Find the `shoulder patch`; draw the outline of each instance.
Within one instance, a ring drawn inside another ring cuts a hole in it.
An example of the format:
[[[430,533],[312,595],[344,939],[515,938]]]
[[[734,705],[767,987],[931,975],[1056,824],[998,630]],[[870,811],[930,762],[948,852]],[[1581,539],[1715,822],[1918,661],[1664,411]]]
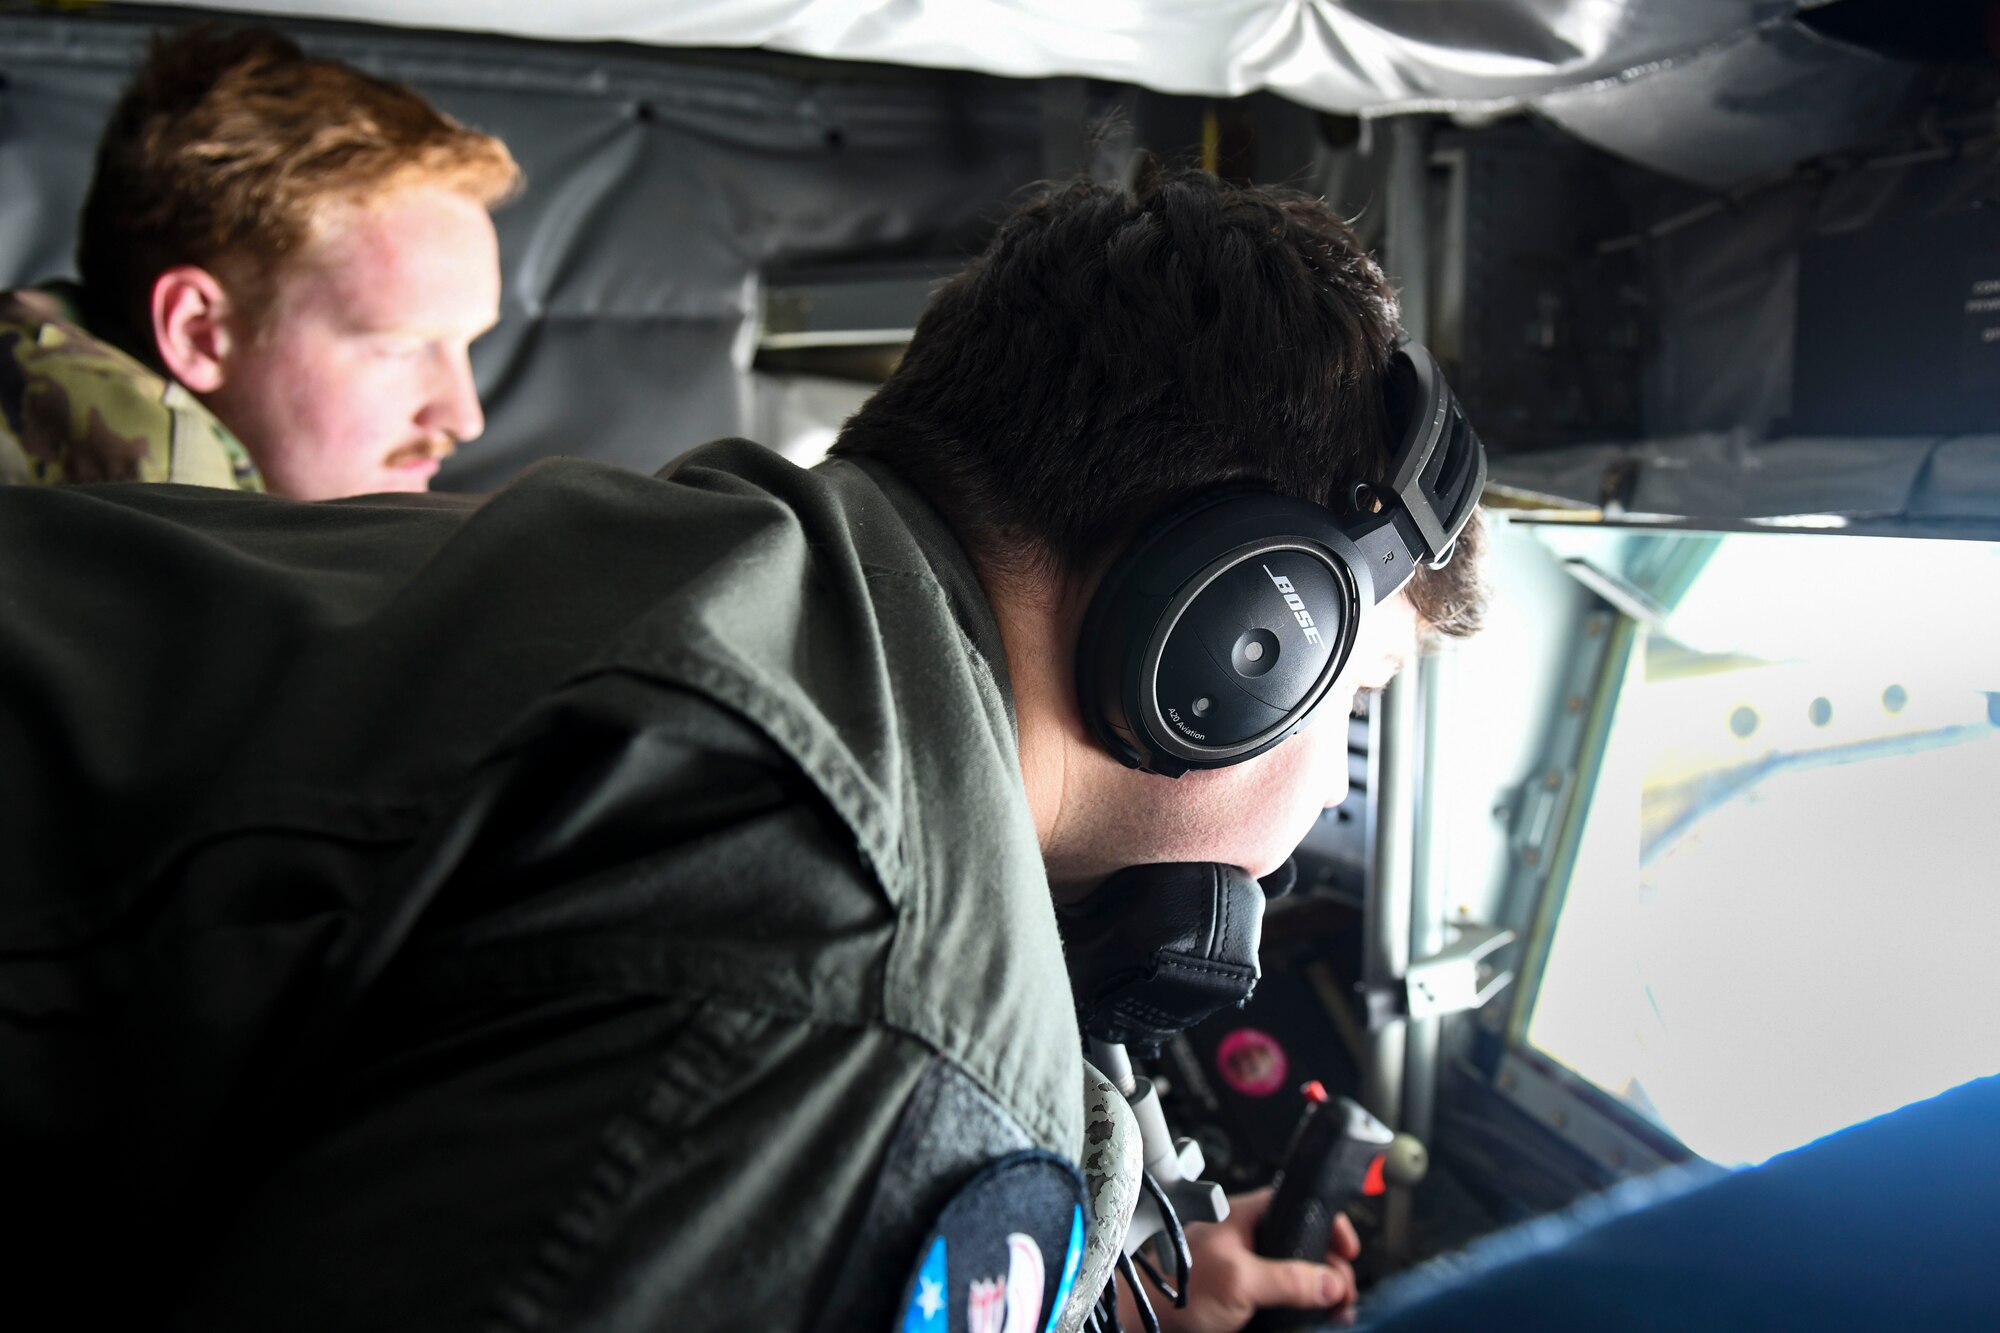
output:
[[[953,1197],[922,1247],[916,1269],[906,1289],[896,1333],[1048,1333],[1069,1297],[1082,1256],[1085,1220],[1083,1179],[1071,1163],[1044,1151],[1014,1153],[984,1170]]]

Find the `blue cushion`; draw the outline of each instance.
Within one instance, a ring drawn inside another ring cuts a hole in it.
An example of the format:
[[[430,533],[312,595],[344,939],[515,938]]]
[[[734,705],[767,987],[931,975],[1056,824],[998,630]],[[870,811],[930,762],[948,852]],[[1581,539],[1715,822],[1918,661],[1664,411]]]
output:
[[[1417,1270],[1385,1288],[1365,1311],[1365,1326],[1377,1333],[1417,1333],[1478,1328],[1667,1330],[2000,1328],[2000,1076],[1977,1081],[1832,1135],[1758,1166],[1729,1174],[1682,1170],[1620,1188],[1565,1215],[1503,1233],[1456,1261]]]

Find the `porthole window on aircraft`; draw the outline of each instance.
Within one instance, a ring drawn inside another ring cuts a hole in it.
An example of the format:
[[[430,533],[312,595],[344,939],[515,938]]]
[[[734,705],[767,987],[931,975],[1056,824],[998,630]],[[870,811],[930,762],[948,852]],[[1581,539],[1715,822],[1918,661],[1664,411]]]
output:
[[[1990,544],[1844,536],[1544,531],[1559,553],[1622,576],[1661,608],[1639,631],[1613,698],[1602,759],[1526,1030],[1527,1041],[1717,1163],[1751,1163],[1990,1072],[2000,1063],[2000,1013],[1990,951],[2000,932],[2000,827],[1990,804],[2000,785],[2000,548]]]

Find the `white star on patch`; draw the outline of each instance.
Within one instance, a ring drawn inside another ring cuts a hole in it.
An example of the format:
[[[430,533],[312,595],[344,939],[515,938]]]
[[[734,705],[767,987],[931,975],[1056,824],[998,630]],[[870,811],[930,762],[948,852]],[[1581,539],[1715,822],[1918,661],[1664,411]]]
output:
[[[920,1279],[920,1293],[915,1303],[923,1312],[927,1322],[936,1318],[945,1303],[942,1293],[942,1284],[929,1278]]]

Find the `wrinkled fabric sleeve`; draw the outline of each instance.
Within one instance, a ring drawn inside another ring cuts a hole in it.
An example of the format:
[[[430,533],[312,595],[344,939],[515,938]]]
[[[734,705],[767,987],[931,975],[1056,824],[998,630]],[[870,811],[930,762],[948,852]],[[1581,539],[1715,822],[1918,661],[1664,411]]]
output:
[[[32,480],[27,459],[19,443],[4,426],[0,424],[0,485],[17,484],[27,484]]]
[[[486,765],[426,849],[431,889],[320,1064],[300,1077],[264,1152],[270,1163],[179,1311],[175,1327],[210,1330],[806,1328],[835,1285],[853,1286],[844,1238],[863,1214],[901,1113],[933,1055],[879,1022],[882,959],[897,921],[850,835],[790,763],[744,720],[697,696],[611,673],[567,689]],[[864,1284],[883,1328],[926,1220],[912,1217]]]

